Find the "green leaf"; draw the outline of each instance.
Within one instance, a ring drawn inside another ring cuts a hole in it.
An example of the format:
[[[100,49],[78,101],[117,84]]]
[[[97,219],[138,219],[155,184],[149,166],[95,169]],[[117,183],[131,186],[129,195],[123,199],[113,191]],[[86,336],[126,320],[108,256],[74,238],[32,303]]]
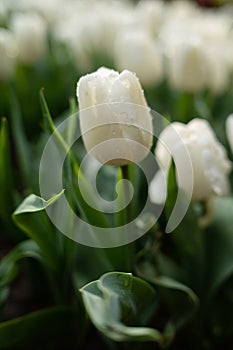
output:
[[[164,211],[165,209],[165,216],[167,221],[168,221],[170,217],[174,206],[176,201],[178,190],[176,181],[175,166],[173,159],[170,167],[168,175],[167,194],[167,199],[166,201]]]
[[[68,140],[64,139],[59,130],[59,126],[57,127],[55,126],[44,95],[42,88],[40,92],[40,97],[41,105],[44,117],[48,130],[51,134],[52,139],[55,144],[58,148],[62,155],[65,151],[65,154],[70,161],[73,178],[70,181],[69,185],[73,192],[67,192],[68,197],[73,197],[73,194],[75,194],[77,204],[79,211],[83,217],[87,221],[95,226],[105,227],[109,227],[108,221],[105,215],[100,210],[96,210],[91,206],[88,205],[84,199],[82,194],[80,191],[79,186],[77,186],[77,179],[79,176],[79,183],[83,190],[90,199],[95,203],[95,207],[98,207],[98,202],[93,194],[92,188],[86,178],[79,169],[79,165],[72,151],[71,150],[72,142],[66,143],[70,141],[71,133],[67,130],[68,134],[67,136]],[[75,118],[71,118],[71,123],[74,127],[76,121]],[[70,124],[67,126],[70,127]]]
[[[227,198],[216,198],[214,204],[215,216],[211,224],[207,229],[204,235],[205,243],[206,260],[205,263],[206,268],[205,285],[206,294],[207,294],[209,298],[216,294],[219,289],[223,284],[233,273],[233,209],[233,200],[232,196]]]
[[[197,293],[199,296],[202,291],[204,275],[204,248],[203,237],[204,233],[201,230],[198,224],[198,218],[191,205],[187,209],[185,193],[183,193],[183,197],[180,197],[181,202],[177,208],[185,213],[185,214],[181,221],[174,231],[165,237],[166,244],[172,244],[173,254],[173,259],[183,266],[183,272],[182,281]],[[169,170],[168,185],[168,195],[165,207],[165,218],[170,221],[170,217],[177,197],[177,188],[174,162]]]
[[[155,285],[159,286],[173,292],[173,301],[171,304],[171,293],[166,294],[168,295],[167,301],[170,303],[169,307],[171,307],[173,311],[173,315],[174,319],[173,321],[177,328],[181,327],[184,323],[190,319],[197,310],[199,305],[199,301],[197,295],[187,286],[169,277],[165,276],[155,277],[154,280]],[[178,292],[176,297],[174,291]],[[175,309],[174,306],[174,299],[175,301]]]
[[[48,207],[53,204],[63,195],[64,191],[63,189],[61,192],[48,200],[44,200],[44,199],[33,194],[29,195],[14,212],[14,216],[17,215],[25,213],[33,212],[37,212],[45,210]]]
[[[232,287],[233,283],[233,276],[227,280],[217,294],[215,294],[210,303],[206,303],[207,309],[205,309],[205,321],[206,329],[208,326],[209,333],[214,343],[215,342],[220,340],[222,345],[228,336],[232,337],[233,331],[233,313],[229,311],[232,309],[233,291]]]
[[[13,218],[17,226],[23,230],[27,235],[37,243],[40,248],[42,253],[46,258],[49,264],[55,267],[57,263],[58,258],[56,248],[56,238],[53,227],[50,223],[46,215],[45,211],[48,207],[53,205],[64,194],[64,190],[58,194],[48,200],[47,201],[33,194],[29,195],[13,213]]]
[[[1,124],[0,135],[0,194],[1,192],[0,199],[0,205],[1,209],[0,212],[0,216],[3,222],[7,224],[8,227],[11,227],[12,222],[11,221],[11,215],[13,211],[14,206],[13,193],[12,170],[10,162],[10,154],[9,135],[8,124],[6,118],[2,118]]]
[[[65,338],[71,330],[73,319],[73,312],[68,308],[61,306],[40,310],[19,318],[1,323],[0,324],[0,350],[11,349],[13,350],[18,349],[41,349],[46,344],[56,344],[59,348],[59,342]]]
[[[53,120],[48,107],[46,100],[44,96],[43,89],[41,89],[40,92],[40,96],[41,106],[45,121],[46,121],[47,127],[49,131],[52,135],[53,132],[59,145],[62,146],[66,153],[68,154],[70,153],[70,149],[61,135],[58,131],[56,127],[53,122]]]
[[[199,300],[196,294],[186,285],[168,276],[159,275],[155,268],[155,264],[152,265],[150,262],[146,262],[138,266],[137,270],[138,274],[159,288],[158,290],[158,294],[161,299],[170,312],[171,318],[170,322],[175,325],[176,329],[182,327],[194,314],[197,310],[199,305]],[[176,268],[169,266],[169,270],[173,273]],[[171,263],[168,264],[171,265]]]
[[[169,330],[165,335],[155,329],[145,327],[142,320],[142,316],[148,307],[152,307],[154,300],[155,291],[149,284],[129,273],[112,272],[103,275],[99,280],[89,283],[80,290],[82,294],[83,299],[88,315],[96,327],[108,337],[116,341],[153,341],[157,342],[161,345],[165,345],[175,335]],[[167,339],[168,333],[170,339]]]
[[[18,244],[13,250],[0,261],[0,286],[1,290],[4,287],[9,285],[15,277],[17,273],[18,269],[18,262],[23,259],[26,258],[33,258],[37,260],[41,261],[42,258],[40,250],[38,246],[35,242],[31,240],[28,240]]]
[[[31,175],[30,177],[31,171],[31,154],[30,149],[25,133],[23,125],[20,107],[18,99],[15,92],[13,88],[9,90],[10,98],[10,108],[11,124],[14,142],[16,150],[18,161],[19,159],[19,166],[22,177],[22,180],[25,186],[28,186],[30,183]]]

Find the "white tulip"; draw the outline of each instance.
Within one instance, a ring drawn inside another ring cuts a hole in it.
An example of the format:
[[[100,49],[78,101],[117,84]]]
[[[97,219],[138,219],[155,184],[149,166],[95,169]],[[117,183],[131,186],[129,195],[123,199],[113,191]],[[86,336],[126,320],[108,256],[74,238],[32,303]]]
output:
[[[156,203],[164,202],[166,197],[166,189],[160,184],[165,182],[162,179],[167,178],[171,162],[172,156],[179,167],[176,167],[176,176],[178,185],[187,195],[189,190],[189,177],[193,175],[192,201],[197,202],[206,201],[213,196],[223,196],[228,194],[230,190],[228,175],[231,169],[231,164],[227,157],[225,148],[220,144],[215,135],[208,122],[197,118],[185,125],[179,122],[170,124],[160,135],[155,152],[156,159],[160,165],[160,170],[156,174],[150,185],[149,192],[151,200]],[[193,174],[186,173],[186,165],[182,163],[182,158],[185,147],[189,155],[193,170]]]
[[[216,43],[220,45],[226,38],[229,34],[231,29],[232,21],[232,19],[230,19],[226,16],[220,13],[220,12],[211,13],[206,12],[208,13],[203,13],[199,20],[200,26],[201,34],[204,40],[206,41],[207,45],[216,44]]]
[[[207,84],[208,75],[209,71],[208,60],[208,56],[204,45],[201,40],[195,39],[187,38],[183,40],[177,40],[177,43],[174,43],[173,49],[168,62],[168,79],[171,87],[176,89],[195,93],[205,88]]]
[[[229,89],[231,82],[230,65],[227,60],[227,57],[221,52],[223,51],[219,51],[219,47],[217,47],[217,48],[209,50],[209,58],[208,62],[209,66],[208,87],[213,94],[217,95],[225,92]]]
[[[230,114],[227,119],[226,122],[226,132],[228,141],[231,148],[233,154],[233,114]]]
[[[13,32],[19,48],[19,60],[24,64],[32,64],[44,55],[47,47],[47,26],[45,20],[41,16],[37,14],[24,13],[17,13],[12,17],[11,21],[10,26]]]
[[[70,58],[74,64],[80,72],[85,73],[92,70],[94,66],[93,59],[90,48],[90,43],[85,28],[88,22],[85,16],[82,16],[82,20],[78,19],[76,14],[70,15],[69,21],[65,20],[66,18],[57,25],[53,27],[53,37],[55,45],[54,46],[54,53],[57,57],[57,61],[63,62],[61,61],[67,62]]]
[[[158,35],[161,26],[164,20],[165,9],[165,5],[164,1],[159,0],[155,1],[147,0],[140,0],[137,5],[136,8],[136,12],[135,14],[138,18],[139,25],[141,25],[148,30],[151,35],[155,37]]]
[[[17,53],[17,48],[13,35],[9,30],[2,28],[0,30],[0,80],[7,81],[13,78],[15,69],[15,64]]]
[[[105,68],[100,68],[96,72],[82,76],[77,85],[77,94],[80,112],[80,124],[83,140],[87,151],[101,163],[120,166],[134,162],[139,162],[147,156],[152,144],[152,122],[150,112],[146,102],[142,88],[138,79],[134,74],[126,70],[121,73]],[[132,140],[138,143],[132,145]]]
[[[175,0],[177,1],[172,1],[168,3],[167,8],[169,19],[173,17],[174,19],[175,17],[178,22],[183,19],[185,18],[189,18],[191,19],[197,15],[199,10],[195,3],[190,1],[182,0]]]
[[[163,75],[163,59],[161,50],[156,42],[146,31],[138,29],[130,29],[121,32],[117,37],[115,44],[115,64],[119,70],[128,69],[136,73],[144,87],[150,87],[156,85],[162,81]]]

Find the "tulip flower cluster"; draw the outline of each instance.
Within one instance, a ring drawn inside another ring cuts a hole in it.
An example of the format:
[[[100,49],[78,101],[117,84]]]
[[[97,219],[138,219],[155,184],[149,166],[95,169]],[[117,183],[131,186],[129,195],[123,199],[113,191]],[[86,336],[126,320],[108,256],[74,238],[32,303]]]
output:
[[[48,54],[48,44],[47,35],[52,39],[51,53],[62,66],[69,60],[76,68],[78,73],[90,72],[96,68],[96,56],[104,58],[106,63],[112,62],[119,70],[128,69],[136,73],[145,88],[157,85],[166,80],[172,88],[183,91],[196,92],[208,89],[214,94],[220,94],[228,89],[231,83],[230,78],[233,68],[232,54],[233,50],[233,40],[232,19],[227,10],[217,11],[204,10],[189,1],[182,0],[166,3],[160,0],[154,1],[146,0],[140,1],[135,5],[129,1],[121,1],[91,0],[87,2],[82,1],[60,0],[59,5],[53,0],[37,2],[33,0],[26,2],[22,0],[16,3],[3,0],[2,11],[2,21],[7,28],[6,36],[13,35],[18,47],[18,60],[23,64],[32,65]]]
[[[198,349],[203,350],[232,349],[233,319],[233,162],[233,7],[230,1],[211,1],[221,5],[207,9],[198,5],[202,1],[188,0],[0,0],[0,327],[0,349],[94,349],[131,349],[131,344],[138,349]]]

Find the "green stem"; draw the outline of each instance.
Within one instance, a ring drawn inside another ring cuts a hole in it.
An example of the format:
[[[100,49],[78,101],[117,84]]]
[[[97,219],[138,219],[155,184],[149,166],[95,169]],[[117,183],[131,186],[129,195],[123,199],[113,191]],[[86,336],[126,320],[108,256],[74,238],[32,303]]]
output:
[[[194,96],[192,93],[186,92],[182,92],[179,97],[176,106],[176,118],[179,122],[186,123],[191,119],[194,117]]]
[[[129,203],[125,209],[125,223],[127,223],[131,220],[132,216],[131,209],[131,203]],[[129,166],[127,165],[121,167],[122,175],[122,179],[129,181],[130,176],[129,175]],[[128,201],[130,197],[130,192],[129,188],[128,183],[125,183],[124,185],[124,189],[125,203],[128,203]]]
[[[124,224],[127,225],[131,220],[132,219],[131,202],[129,202],[130,196],[130,192],[129,185],[128,183],[124,183],[124,195],[125,203],[129,203],[125,209],[124,212]],[[128,271],[132,271],[133,252],[132,251],[133,244],[128,244],[122,247],[125,259],[125,264],[126,268]],[[128,181],[130,180],[129,171],[129,167],[130,166],[126,165],[121,167],[122,177],[122,179],[124,179]]]

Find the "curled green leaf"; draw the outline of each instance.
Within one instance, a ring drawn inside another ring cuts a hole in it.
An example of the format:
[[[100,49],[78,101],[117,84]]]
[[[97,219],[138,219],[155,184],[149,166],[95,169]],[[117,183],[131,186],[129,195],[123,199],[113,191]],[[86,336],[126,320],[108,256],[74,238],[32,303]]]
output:
[[[147,327],[142,322],[142,315],[148,306],[152,305],[155,297],[155,290],[146,282],[139,278],[135,277],[129,273],[112,272],[104,274],[101,278],[86,285],[80,290],[83,298],[87,313],[97,329],[113,340],[120,342],[127,341],[154,341],[158,343],[162,346],[168,342],[168,333],[170,338],[174,337],[174,332],[161,333],[159,330]]]

